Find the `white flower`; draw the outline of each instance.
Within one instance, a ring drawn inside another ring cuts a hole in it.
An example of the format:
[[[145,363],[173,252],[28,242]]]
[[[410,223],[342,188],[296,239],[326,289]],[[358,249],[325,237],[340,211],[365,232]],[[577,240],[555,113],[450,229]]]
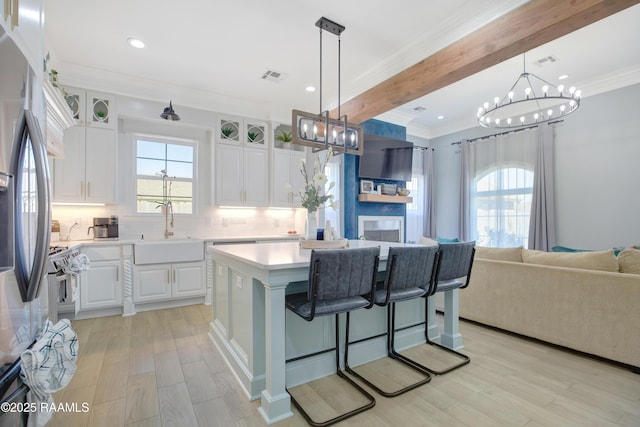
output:
[[[322,187],[323,187],[326,181],[327,181],[327,176],[320,172],[318,173],[316,173],[313,179],[315,184],[316,185]]]
[[[318,208],[323,206],[328,201],[333,200],[333,196],[326,194],[325,187],[328,179],[324,172],[325,167],[331,156],[331,152],[329,149],[326,156],[323,160],[315,159],[314,164],[313,171],[307,171],[306,164],[303,159],[300,164],[300,172],[305,182],[304,189],[296,194],[300,197],[302,206],[307,209],[309,213],[317,211]],[[335,183],[330,183],[329,189],[333,187]]]
[[[330,204],[330,206],[332,209],[337,211],[338,210],[340,206],[340,202],[337,200],[332,200]]]

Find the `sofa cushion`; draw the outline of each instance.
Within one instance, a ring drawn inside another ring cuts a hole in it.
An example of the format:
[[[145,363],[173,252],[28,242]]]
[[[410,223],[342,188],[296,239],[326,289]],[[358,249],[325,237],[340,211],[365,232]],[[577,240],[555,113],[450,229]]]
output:
[[[621,273],[640,274],[640,250],[631,248],[629,248],[619,253],[618,258],[619,268]]]
[[[476,246],[476,250],[475,257],[479,258],[495,260],[517,262],[523,262],[522,253],[523,246],[508,248],[496,248],[488,247]]]
[[[568,252],[564,253],[558,252],[547,252],[535,250],[523,249],[522,254],[523,262],[528,263],[553,266],[595,270],[614,272],[619,272],[618,261],[614,254],[614,250],[587,252]]]

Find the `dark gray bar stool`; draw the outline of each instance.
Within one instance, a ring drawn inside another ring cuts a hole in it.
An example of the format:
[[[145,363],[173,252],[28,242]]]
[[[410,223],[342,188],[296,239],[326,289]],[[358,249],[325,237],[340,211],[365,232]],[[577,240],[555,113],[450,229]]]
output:
[[[345,370],[367,384],[383,396],[390,397],[397,396],[429,382],[431,378],[429,371],[418,366],[414,363],[407,361],[398,354],[395,349],[395,324],[396,302],[408,300],[424,296],[434,280],[439,256],[438,247],[415,246],[417,247],[391,247],[388,254],[385,280],[377,285],[374,302],[378,306],[387,307],[387,352],[388,356],[411,367],[421,374],[420,380],[407,386],[394,390],[385,390],[355,371],[348,363],[349,334],[350,316],[347,312],[346,329]],[[351,344],[368,340],[379,337],[379,335],[355,341]]]
[[[340,367],[339,346],[339,314],[362,308],[370,308],[373,304],[376,274],[378,269],[379,247],[366,248],[312,251],[310,263],[309,288],[306,293],[290,295],[286,297],[286,307],[306,320],[311,322],[316,316],[335,315],[335,347],[327,351],[335,350],[337,375],[349,383],[367,399],[368,403],[362,406],[333,418],[321,422],[313,420],[292,395],[292,401],[308,423],[314,426],[328,426],[371,408],[375,405],[375,398],[341,371]],[[289,362],[309,357],[326,352],[322,351],[286,360]]]
[[[428,297],[434,296],[438,292],[442,292],[457,289],[461,289],[465,288],[469,285],[475,250],[475,242],[458,242],[454,243],[442,243],[439,245],[440,255],[436,276],[436,280],[434,280],[424,296],[425,302],[425,335],[426,343],[442,349],[456,356],[461,360],[457,363],[445,369],[437,370],[416,362],[404,356],[398,354],[398,356],[419,368],[424,369],[436,375],[441,375],[450,372],[467,364],[470,362],[470,358],[466,355],[435,342],[429,339],[427,326],[429,323]]]

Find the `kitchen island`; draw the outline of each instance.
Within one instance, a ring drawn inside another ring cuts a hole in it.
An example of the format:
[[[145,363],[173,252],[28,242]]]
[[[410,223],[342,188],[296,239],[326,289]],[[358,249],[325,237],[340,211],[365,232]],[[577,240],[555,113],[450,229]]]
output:
[[[333,347],[334,316],[318,317],[309,323],[285,309],[285,294],[306,291],[309,271],[310,250],[300,248],[299,242],[279,242],[236,245],[209,246],[207,255],[213,265],[213,320],[210,325],[210,337],[238,379],[250,400],[261,398],[260,412],[267,423],[274,423],[292,415],[290,408],[290,398],[284,386],[293,386],[335,373],[335,361],[333,351],[285,365],[285,360]],[[424,304],[422,299],[398,303],[396,328],[414,325],[396,333],[396,346],[401,349],[424,343]],[[351,340],[381,334],[386,330],[386,309],[378,307],[368,310],[358,310],[352,314]],[[386,356],[385,338],[381,337],[350,346],[350,365],[355,366]],[[405,244],[356,240],[348,242],[352,248],[372,246],[381,246],[380,270],[385,269],[388,247]],[[438,331],[434,321],[429,330]]]

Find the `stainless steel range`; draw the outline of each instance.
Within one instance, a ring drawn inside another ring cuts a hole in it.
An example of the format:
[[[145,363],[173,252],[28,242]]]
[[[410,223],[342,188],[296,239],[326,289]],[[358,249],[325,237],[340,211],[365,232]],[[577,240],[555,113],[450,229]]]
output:
[[[51,321],[55,323],[58,321],[59,313],[75,313],[75,292],[77,288],[77,275],[69,269],[72,264],[72,260],[81,254],[77,249],[70,249],[66,246],[51,246],[49,252],[48,278],[49,302],[49,317]]]

